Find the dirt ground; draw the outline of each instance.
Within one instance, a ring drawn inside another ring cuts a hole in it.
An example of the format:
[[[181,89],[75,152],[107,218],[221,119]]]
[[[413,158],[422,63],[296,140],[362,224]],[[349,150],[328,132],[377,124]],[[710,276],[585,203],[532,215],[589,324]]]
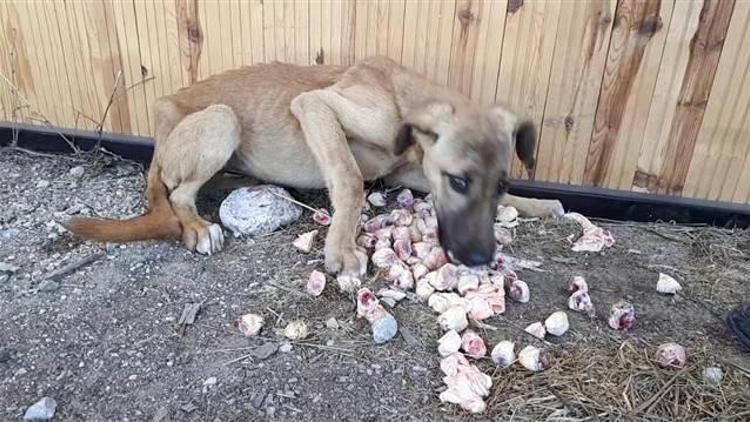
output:
[[[486,321],[491,328],[478,329],[490,347],[503,338],[540,346],[552,356],[550,370],[534,375],[517,366],[497,370],[488,358],[477,364],[494,379],[487,413],[474,417],[438,400],[442,385],[436,341],[442,334],[429,307],[406,299],[392,310],[402,330],[395,340],[382,346],[373,346],[367,323],[356,319],[353,299],[330,286],[318,299],[304,293],[304,279],[321,261],[321,244],[308,256],[294,249],[290,241],[313,226],[308,212],[292,226],[260,239],[229,238],[224,251],[212,257],[194,255],[175,243],[160,242],[108,245],[78,241],[55,223],[74,214],[126,217],[142,212],[142,168],[101,155],[46,157],[5,149],[0,153],[0,261],[18,267],[14,274],[0,274],[0,420],[21,420],[26,408],[46,395],[58,401],[56,420],[121,421],[340,420],[582,420],[747,420],[750,416],[750,355],[729,334],[721,320],[726,311],[750,299],[750,236],[747,232],[672,225],[599,222],[611,230],[617,242],[613,248],[597,254],[571,252],[568,237],[579,228],[559,220],[521,224],[508,254],[541,261],[543,272],[525,272],[520,275],[531,287],[531,301],[525,305],[508,301],[506,314]],[[528,337],[521,328],[567,306],[566,281],[575,274],[587,277],[599,316],[595,320],[570,312],[571,331],[545,344]],[[605,323],[610,304],[625,298],[636,306],[636,328],[630,336],[614,332]],[[688,348],[688,366],[682,370],[660,369],[653,360],[657,345],[674,340]],[[246,338],[236,329],[236,318],[247,312],[262,313],[268,323],[258,338]],[[290,344],[274,331],[301,317],[311,325],[311,338]],[[685,289],[675,297],[658,296],[654,287],[660,270],[676,277]],[[218,204],[228,191],[220,190],[204,194],[199,208],[217,222]],[[718,365],[725,376],[716,386],[703,380],[704,368]],[[201,304],[193,325],[178,323],[184,307],[190,304]],[[293,193],[299,198],[318,207],[327,204],[320,192]],[[71,264],[74,269],[55,278],[60,284],[44,281],[50,273]],[[367,284],[377,288],[385,283],[371,278]]]

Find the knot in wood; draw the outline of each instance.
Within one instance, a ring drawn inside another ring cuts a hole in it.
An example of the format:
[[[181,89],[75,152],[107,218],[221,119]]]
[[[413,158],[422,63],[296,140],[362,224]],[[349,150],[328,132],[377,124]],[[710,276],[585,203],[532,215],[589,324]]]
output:
[[[473,19],[474,21],[474,16],[472,12],[468,9],[465,9],[461,11],[459,15],[459,19],[462,25],[466,25],[470,23]]]
[[[524,0],[509,0],[507,6],[507,12],[510,14],[517,12],[524,4]]]
[[[663,24],[661,17],[657,15],[645,18],[638,26],[638,33],[647,37],[651,37],[662,28]]]
[[[192,43],[202,43],[202,34],[201,30],[199,26],[196,22],[190,22],[187,27],[187,32],[188,40]]]

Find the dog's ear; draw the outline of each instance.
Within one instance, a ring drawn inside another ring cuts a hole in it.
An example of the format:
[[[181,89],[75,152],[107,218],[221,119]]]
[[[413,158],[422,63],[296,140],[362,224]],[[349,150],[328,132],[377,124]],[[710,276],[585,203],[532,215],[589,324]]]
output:
[[[423,142],[433,143],[439,138],[441,131],[443,131],[454,112],[453,106],[449,103],[437,101],[431,101],[417,107],[405,116],[404,122],[400,128],[396,137],[394,148],[394,152],[398,155],[403,153],[416,142],[421,141],[423,147],[428,147]]]
[[[524,163],[527,171],[532,172],[535,166],[535,149],[537,136],[535,127],[532,121],[527,120],[518,124],[513,134],[515,141],[515,148],[516,154],[520,161]]]
[[[489,112],[490,117],[495,129],[502,133],[510,133],[512,146],[515,148],[515,153],[531,175],[535,166],[535,150],[537,136],[535,124],[529,120],[525,120],[521,121],[517,115],[505,104],[497,104],[490,107]]]

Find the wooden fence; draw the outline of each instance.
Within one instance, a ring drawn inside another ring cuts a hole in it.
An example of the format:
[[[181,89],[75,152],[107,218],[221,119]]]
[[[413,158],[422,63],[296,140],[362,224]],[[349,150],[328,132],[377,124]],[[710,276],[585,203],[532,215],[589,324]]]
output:
[[[588,185],[750,203],[750,0],[548,0],[278,0],[6,0],[0,3],[0,119],[146,135],[152,134],[153,120],[149,109],[155,99],[223,70],[252,63],[276,60],[305,64],[321,63],[350,64],[366,56],[385,54],[441,83],[455,87],[484,105],[502,100],[534,120],[540,126],[537,180]]]

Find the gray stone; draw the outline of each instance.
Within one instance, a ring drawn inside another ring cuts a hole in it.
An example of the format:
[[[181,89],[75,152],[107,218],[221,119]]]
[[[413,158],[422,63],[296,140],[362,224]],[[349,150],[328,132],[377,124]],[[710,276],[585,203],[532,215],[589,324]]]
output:
[[[161,407],[155,414],[152,419],[152,422],[162,422],[168,420],[169,420],[169,409],[166,407]]]
[[[0,262],[0,273],[8,273],[13,274],[17,271],[19,267],[14,265],[2,262]]]
[[[70,169],[69,172],[70,175],[75,178],[79,178],[83,176],[85,172],[85,169],[81,166],[77,166]]]
[[[279,347],[279,351],[283,353],[287,353],[293,350],[293,347],[291,343],[287,342],[285,342]]]
[[[46,279],[41,282],[39,286],[39,290],[43,292],[49,293],[54,292],[58,290],[60,286],[58,282],[54,281],[55,280]]]
[[[40,400],[28,408],[24,416],[24,421],[44,421],[52,419],[54,416],[57,404],[55,400],[49,397],[45,397]]]
[[[220,206],[219,215],[223,225],[230,230],[237,236],[245,235],[252,236],[257,236],[271,233],[281,227],[292,223],[300,218],[302,211],[301,207],[281,197],[292,197],[287,191],[277,186],[269,185],[260,185],[237,189],[230,193]]]
[[[8,281],[10,277],[8,274],[4,274],[0,273],[0,286],[2,286]]]
[[[41,180],[37,182],[36,187],[39,188],[45,188],[49,186],[50,184],[50,182],[46,180]]]
[[[0,363],[3,363],[9,361],[12,357],[12,350],[6,347],[0,347]]]
[[[332,329],[338,329],[340,328],[340,324],[338,322],[335,317],[333,317],[326,320],[325,324],[327,328]]]
[[[9,240],[17,236],[20,232],[18,229],[14,228],[6,228],[8,229],[0,230],[0,239],[4,239]]]
[[[249,354],[253,357],[263,361],[273,355],[277,351],[278,347],[275,343],[269,342],[262,345],[251,350]]]
[[[703,379],[708,383],[714,385],[720,384],[722,380],[723,376],[723,371],[718,367],[706,367],[703,372]]]

